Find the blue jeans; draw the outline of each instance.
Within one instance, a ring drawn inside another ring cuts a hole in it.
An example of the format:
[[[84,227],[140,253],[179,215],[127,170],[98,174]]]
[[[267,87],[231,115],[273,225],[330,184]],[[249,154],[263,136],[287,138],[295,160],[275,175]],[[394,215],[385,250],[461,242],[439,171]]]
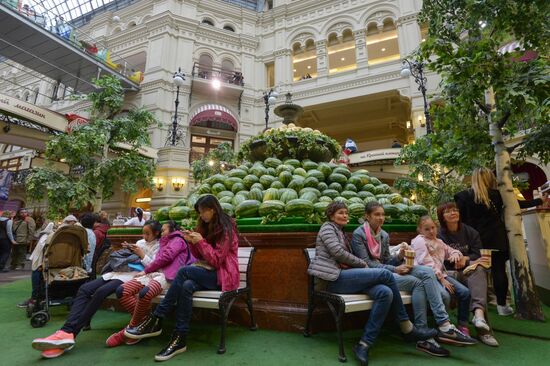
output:
[[[446,276],[446,280],[452,284],[455,290],[454,296],[456,296],[458,304],[457,320],[459,325],[467,325],[468,321],[470,304],[471,298],[469,289],[452,276]],[[446,304],[450,303],[450,294],[440,282],[438,282],[441,294],[443,299]]]
[[[217,283],[217,275],[216,271],[210,271],[200,267],[194,266],[187,266],[180,269],[168,290],[164,298],[156,308],[153,314],[158,317],[163,318],[167,316],[174,307],[176,308],[176,324],[175,331],[181,334],[187,334],[189,330],[189,326],[192,314],[193,293],[202,290],[221,290]]]
[[[43,278],[42,271],[37,270],[33,270],[31,274],[31,285],[32,287],[31,298],[39,301],[43,299],[44,295],[45,283]]]
[[[363,293],[368,295],[374,302],[369,315],[361,340],[372,346],[376,339],[389,311],[396,317],[398,321],[407,321],[409,318],[404,306],[392,272],[386,269],[378,268],[355,268],[350,269],[342,270],[338,278],[334,281],[329,282],[327,289],[328,291],[341,294],[350,294]]]
[[[432,269],[426,266],[414,266],[409,275],[402,275],[394,274],[399,290],[411,292],[415,326],[419,328],[427,328],[427,304],[429,304],[437,324],[440,325],[449,320],[449,316],[445,308],[442,298],[438,281]]]

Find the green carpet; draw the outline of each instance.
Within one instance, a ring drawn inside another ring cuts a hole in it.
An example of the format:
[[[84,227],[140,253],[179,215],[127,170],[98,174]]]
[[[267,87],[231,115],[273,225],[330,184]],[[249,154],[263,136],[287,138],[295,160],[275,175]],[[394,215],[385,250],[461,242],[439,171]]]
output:
[[[543,311],[545,318],[545,323],[534,321],[519,320],[512,317],[502,317],[497,315],[496,307],[489,307],[490,316],[490,320],[494,330],[514,334],[542,338],[550,341],[550,307],[543,305]]]
[[[167,333],[134,346],[124,346],[113,349],[105,348],[104,341],[111,333],[121,328],[129,318],[127,314],[101,310],[92,321],[92,330],[81,334],[74,349],[61,357],[53,360],[40,360],[39,352],[32,349],[30,345],[33,338],[49,335],[60,327],[67,313],[66,307],[53,308],[53,318],[44,328],[32,329],[23,310],[15,307],[16,303],[24,299],[29,292],[30,281],[20,281],[0,287],[1,334],[5,338],[0,364],[17,366],[36,365],[87,366],[114,365],[118,366],[154,364],[153,355],[163,347],[168,338]],[[216,351],[219,334],[218,326],[193,324],[188,343],[188,351],[170,360],[167,364],[210,365],[292,365],[309,366],[338,365],[336,337],[334,333],[321,333],[305,339],[301,334],[260,330],[253,332],[241,327],[229,327],[227,338],[227,354],[217,356]],[[518,365],[547,365],[550,358],[550,341],[499,333],[495,334],[501,344],[501,348],[492,348],[481,344],[470,347],[449,347],[453,357],[442,360],[414,350],[414,344],[404,344],[398,336],[385,329],[371,352],[371,365],[410,365],[411,361],[429,365],[475,365],[479,364]],[[357,364],[352,359],[351,347],[362,333],[357,330],[345,332],[345,345],[350,365]],[[510,329],[516,329],[531,325],[527,322],[511,323]],[[542,332],[550,333],[549,322],[537,324]]]

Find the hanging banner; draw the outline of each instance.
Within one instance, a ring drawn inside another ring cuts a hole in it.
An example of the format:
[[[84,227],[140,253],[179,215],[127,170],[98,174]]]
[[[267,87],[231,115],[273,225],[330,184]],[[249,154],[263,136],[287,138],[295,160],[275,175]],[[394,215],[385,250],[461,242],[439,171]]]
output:
[[[11,171],[5,170],[0,170],[0,200],[6,201],[8,200],[9,192],[10,191],[13,178],[13,174]]]

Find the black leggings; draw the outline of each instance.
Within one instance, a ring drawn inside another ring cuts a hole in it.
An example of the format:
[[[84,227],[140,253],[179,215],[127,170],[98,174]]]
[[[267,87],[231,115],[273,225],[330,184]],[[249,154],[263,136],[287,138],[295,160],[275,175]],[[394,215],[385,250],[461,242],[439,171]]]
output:
[[[0,270],[4,269],[6,265],[10,255],[12,245],[11,241],[7,238],[5,239],[0,239]]]
[[[492,251],[492,265],[491,269],[493,280],[493,285],[497,299],[497,305],[506,305],[509,281],[508,283],[508,277],[506,273],[506,262],[509,258],[509,252],[500,250],[498,251]]]
[[[91,319],[100,307],[103,300],[107,297],[115,292],[116,290],[123,282],[116,279],[106,281],[101,278],[85,283],[80,287],[74,300],[68,317],[61,330],[76,335],[80,332],[82,328],[90,323]]]

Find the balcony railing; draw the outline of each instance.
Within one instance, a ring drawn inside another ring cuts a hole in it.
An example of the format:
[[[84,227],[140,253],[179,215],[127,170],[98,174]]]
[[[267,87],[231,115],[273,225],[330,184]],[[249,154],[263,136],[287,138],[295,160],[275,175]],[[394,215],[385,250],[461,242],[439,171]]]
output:
[[[224,83],[231,84],[239,86],[244,86],[244,77],[242,73],[238,71],[233,71],[202,64],[195,62],[193,66],[192,73],[193,78],[197,78],[201,79],[212,80],[216,79]]]

